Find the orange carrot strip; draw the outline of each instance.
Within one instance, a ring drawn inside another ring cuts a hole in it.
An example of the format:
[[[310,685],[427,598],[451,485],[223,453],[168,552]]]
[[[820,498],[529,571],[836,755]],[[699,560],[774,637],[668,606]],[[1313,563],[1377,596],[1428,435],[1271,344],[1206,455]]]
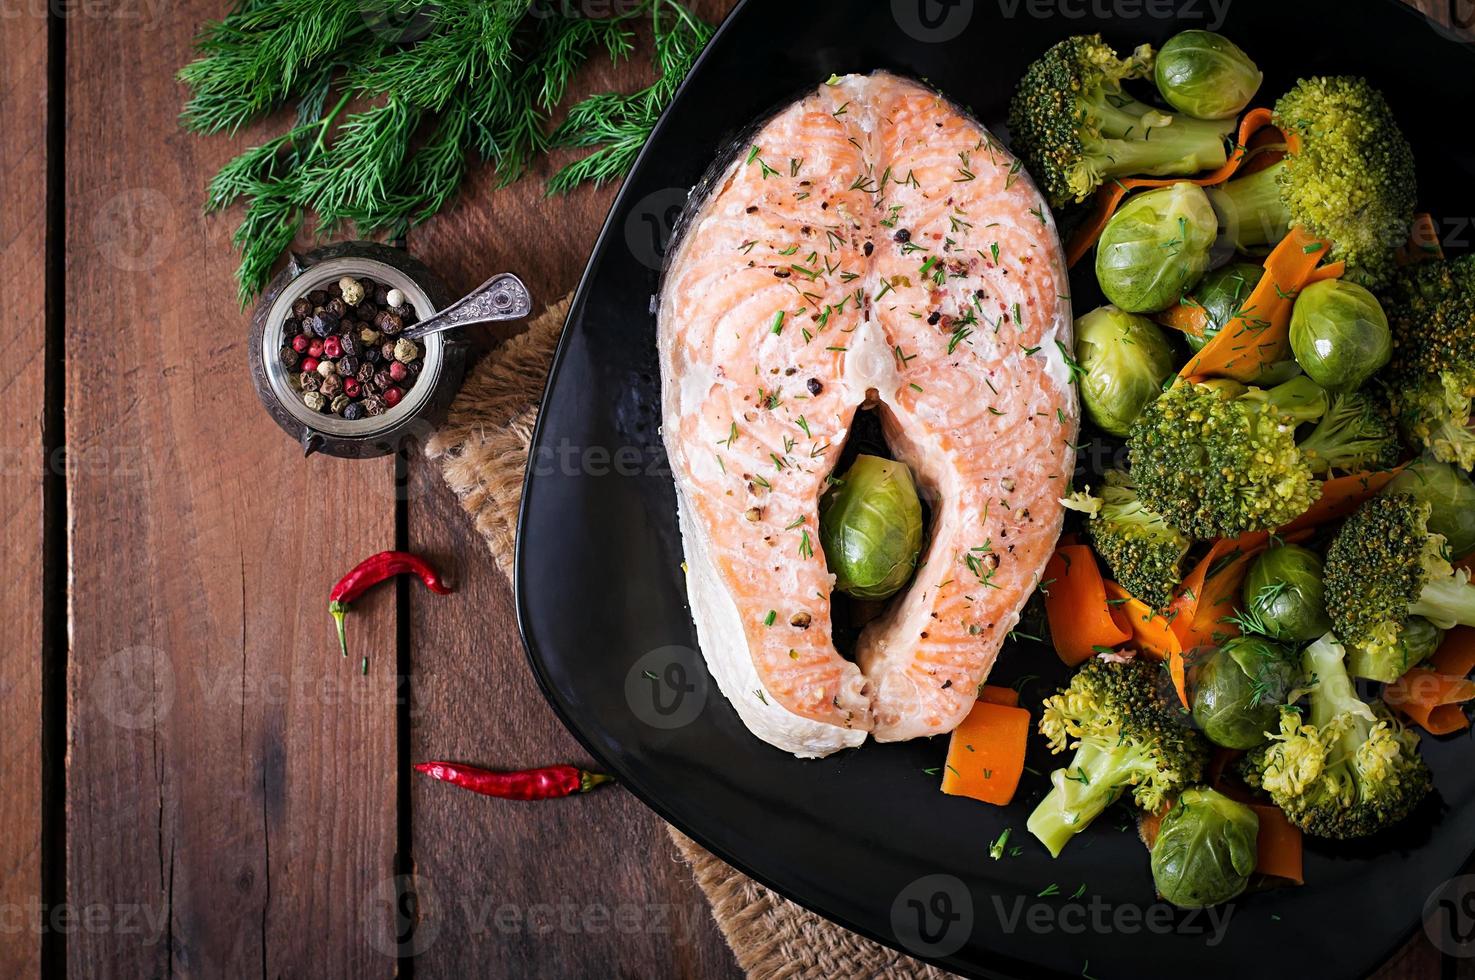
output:
[[[1067,266],[1074,266],[1095,243],[1124,196],[1131,190],[1163,187],[1184,181],[1206,187],[1223,183],[1232,177],[1243,163],[1253,136],[1260,130],[1271,124],[1271,111],[1265,108],[1256,108],[1247,113],[1241,121],[1238,133],[1238,145],[1219,169],[1198,178],[1177,177],[1155,178],[1136,177],[1110,181],[1098,188],[1094,200],[1092,213],[1076,231],[1067,246]]]
[[[1182,368],[1179,377],[1186,380],[1197,376],[1231,377],[1248,383],[1254,381],[1265,366],[1286,359],[1290,354],[1288,326],[1294,299],[1331,244],[1294,226],[1264,261],[1265,274],[1252,290],[1239,315],[1235,317]]]
[[[1424,667],[1415,667],[1384,689],[1384,700],[1390,707],[1404,715],[1433,735],[1444,735],[1468,728],[1470,723],[1461,705],[1475,698],[1475,683],[1463,677],[1447,676]]]
[[[1274,806],[1261,803],[1249,803],[1250,807],[1259,817],[1258,856],[1256,871],[1263,875],[1284,879],[1297,885],[1304,885],[1303,840],[1301,831],[1289,822],[1281,810]]]
[[[1125,615],[1132,628],[1131,644],[1143,653],[1167,664],[1175,688],[1183,705],[1189,708],[1186,679],[1186,665],[1182,647],[1167,618],[1156,613],[1144,603],[1132,596],[1118,584],[1109,580],[1104,583],[1107,596]]]
[[[1316,268],[1305,278],[1305,285],[1326,280],[1342,278],[1346,270],[1345,262],[1339,260]]]
[[[1348,516],[1366,501],[1377,494],[1402,470],[1401,466],[1391,470],[1359,473],[1334,478],[1323,483],[1321,495],[1308,511],[1281,529],[1282,534],[1315,527]]]
[[[1395,256],[1396,264],[1405,265],[1443,258],[1443,253],[1436,226],[1430,214],[1426,213],[1415,214],[1407,241],[1400,246]]]
[[[1018,707],[1019,693],[1014,688],[991,685],[984,685],[979,692],[979,698],[989,703],[1010,707]]]
[[[1428,664],[1435,672],[1452,677],[1466,677],[1475,671],[1475,628],[1459,626],[1447,632],[1438,650]]]
[[[1058,654],[1067,665],[1074,666],[1094,655],[1101,648],[1115,648],[1132,637],[1132,630],[1125,617],[1108,604],[1103,580],[1093,552],[1086,545],[1069,545],[1058,548],[1047,564],[1044,577],[1046,591],[1045,606],[1053,643]]]
[[[960,725],[952,732],[941,787],[942,793],[970,797],[991,804],[1006,805],[1012,800],[1024,771],[1026,747],[1031,724],[1029,711],[980,699]]]
[[[1196,337],[1202,337],[1207,329],[1207,310],[1198,302],[1181,302],[1151,317],[1159,324]]]
[[[1214,642],[1214,634],[1236,635],[1237,629],[1220,621],[1232,614],[1249,562],[1268,544],[1269,536],[1266,532],[1250,532],[1237,538],[1217,540],[1184,579],[1170,608],[1173,630],[1184,650]]]

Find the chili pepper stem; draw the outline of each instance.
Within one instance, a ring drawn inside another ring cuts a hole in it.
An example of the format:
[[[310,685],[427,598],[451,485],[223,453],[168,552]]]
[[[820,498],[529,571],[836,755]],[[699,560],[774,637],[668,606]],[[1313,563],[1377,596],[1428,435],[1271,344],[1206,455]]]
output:
[[[585,771],[581,771],[579,793],[586,793],[595,788],[599,785],[606,782],[613,782],[613,777],[606,774]]]
[[[347,608],[347,604],[339,601],[330,601],[328,607],[330,614],[334,618],[342,656],[346,658],[348,654],[346,642],[346,628],[345,623]]]

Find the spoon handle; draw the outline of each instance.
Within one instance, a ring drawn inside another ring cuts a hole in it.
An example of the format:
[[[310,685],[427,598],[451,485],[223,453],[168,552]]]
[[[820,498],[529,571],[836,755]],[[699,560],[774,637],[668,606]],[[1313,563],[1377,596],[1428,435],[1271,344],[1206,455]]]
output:
[[[430,334],[470,324],[496,322],[524,318],[531,312],[532,300],[530,293],[518,277],[510,273],[502,273],[492,277],[461,299],[426,319],[403,330],[401,336],[410,339],[419,339]]]

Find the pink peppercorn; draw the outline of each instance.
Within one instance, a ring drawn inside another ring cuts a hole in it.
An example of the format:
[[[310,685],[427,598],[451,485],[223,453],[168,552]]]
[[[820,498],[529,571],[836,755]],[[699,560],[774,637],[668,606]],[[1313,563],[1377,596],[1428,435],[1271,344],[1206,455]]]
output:
[[[360,392],[361,384],[355,377],[349,376],[343,379],[343,392],[350,397],[357,397]]]
[[[320,361],[315,357],[309,356],[300,363],[300,369],[304,372],[316,372]]]
[[[307,352],[310,357],[315,358],[321,358],[324,354],[325,344],[323,340],[319,339],[315,339],[310,342]]]
[[[391,377],[395,382],[401,382],[405,380],[408,375],[408,370],[406,365],[399,361],[393,361],[389,366],[388,370]]]
[[[341,356],[342,350],[340,341],[337,336],[329,336],[323,340],[323,354],[330,359],[335,359]]]
[[[292,349],[299,354],[307,353],[310,343],[309,337],[300,334],[292,338],[291,343]]]
[[[402,389],[392,386],[384,391],[382,396],[386,405],[391,408],[399,403],[403,395]]]

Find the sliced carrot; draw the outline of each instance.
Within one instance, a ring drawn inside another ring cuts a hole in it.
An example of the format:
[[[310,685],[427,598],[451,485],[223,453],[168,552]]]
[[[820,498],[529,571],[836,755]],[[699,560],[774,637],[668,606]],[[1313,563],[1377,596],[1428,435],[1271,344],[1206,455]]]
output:
[[[1207,329],[1207,311],[1200,303],[1184,301],[1152,316],[1153,320],[1162,325],[1196,337],[1202,337]]]
[[[1238,145],[1219,169],[1197,178],[1179,177],[1156,178],[1138,177],[1114,180],[1102,185],[1095,194],[1092,212],[1074,234],[1067,246],[1067,263],[1073,267],[1096,242],[1105,226],[1127,193],[1133,190],[1163,187],[1182,182],[1187,182],[1206,187],[1223,183],[1235,174],[1245,160],[1250,145],[1255,134],[1272,123],[1270,109],[1256,108],[1247,113],[1241,121],[1238,133]]]
[[[1401,466],[1391,470],[1361,473],[1338,477],[1324,481],[1320,497],[1304,514],[1281,529],[1282,534],[1316,527],[1348,516],[1369,499],[1377,494],[1402,470]]]
[[[1216,635],[1225,636],[1237,635],[1238,630],[1222,620],[1233,614],[1250,561],[1266,547],[1270,536],[1265,532],[1251,532],[1236,538],[1218,540],[1186,576],[1170,608],[1173,629],[1184,651],[1215,642]]]
[[[1463,677],[1444,675],[1425,667],[1415,667],[1384,689],[1384,702],[1435,736],[1449,734],[1469,727],[1470,723],[1461,706],[1475,698],[1475,683]]]
[[[1345,262],[1339,260],[1317,267],[1305,278],[1305,286],[1317,282],[1341,278],[1345,273],[1346,269]]]
[[[1261,803],[1249,803],[1250,808],[1258,815],[1259,823],[1257,872],[1267,876],[1284,879],[1297,885],[1304,885],[1303,838],[1302,832],[1291,823],[1278,807]]]
[[[1459,626],[1447,632],[1438,650],[1430,660],[1429,666],[1438,673],[1453,677],[1468,677],[1475,668],[1475,628]]]
[[[1100,650],[1114,648],[1127,641],[1133,634],[1125,616],[1108,604],[1103,579],[1092,550],[1087,545],[1067,545],[1056,550],[1046,567],[1044,582],[1046,612],[1055,648],[1062,661],[1071,666],[1080,664]]]
[[[1143,812],[1139,818],[1139,835],[1150,852],[1154,848],[1159,834],[1162,820],[1167,811],[1166,807],[1163,811],[1156,813]]]
[[[1167,664],[1175,688],[1184,707],[1189,707],[1186,679],[1186,666],[1182,647],[1167,618],[1155,612],[1147,605],[1134,597],[1118,584],[1109,580],[1104,583],[1107,596],[1124,615],[1132,629],[1131,644],[1144,654]]]
[[[1289,322],[1295,296],[1330,248],[1330,242],[1315,237],[1298,227],[1293,227],[1264,261],[1265,273],[1252,290],[1239,313],[1181,369],[1180,379],[1204,376],[1234,378],[1248,383],[1254,381],[1266,366],[1284,360],[1290,355]]]
[[[1426,213],[1415,214],[1407,241],[1398,249],[1394,260],[1400,265],[1405,265],[1443,258],[1443,253],[1435,223],[1430,214]]]
[[[997,805],[1007,805],[1013,798],[1024,770],[1027,742],[1031,724],[1029,711],[1021,708],[1000,704],[981,698],[960,725],[952,732],[941,787],[942,793],[969,797]]]
[[[1010,707],[1018,707],[1019,693],[1014,688],[991,685],[984,685],[980,690],[978,698],[992,704]]]

